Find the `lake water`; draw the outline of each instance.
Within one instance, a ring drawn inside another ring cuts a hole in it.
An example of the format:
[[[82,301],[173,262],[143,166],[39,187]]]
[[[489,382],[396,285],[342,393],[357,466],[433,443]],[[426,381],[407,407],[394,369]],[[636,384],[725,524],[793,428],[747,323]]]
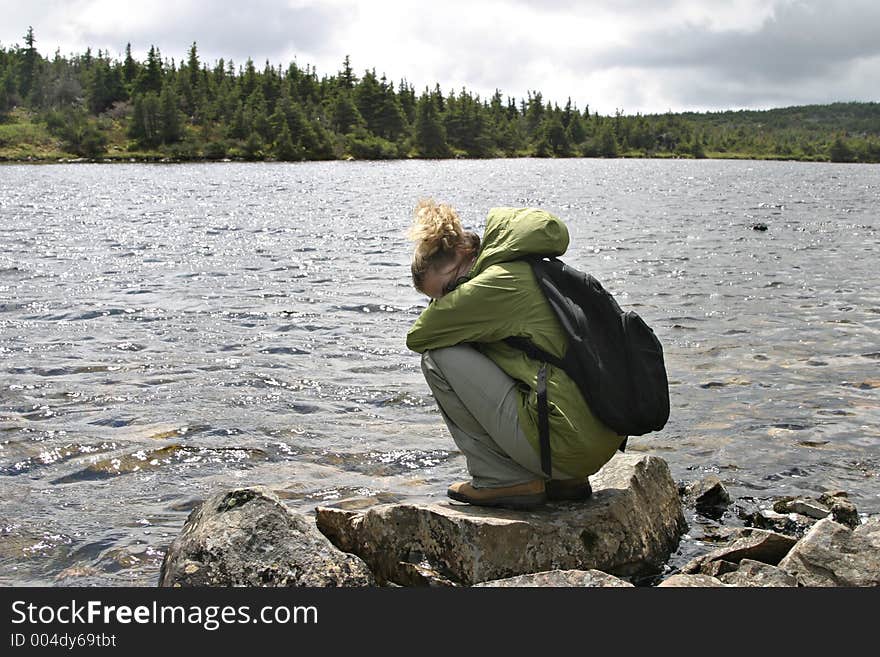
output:
[[[380,501],[445,499],[445,486],[467,474],[421,376],[418,357],[404,348],[405,333],[426,303],[410,286],[405,232],[417,198],[431,196],[458,207],[466,224],[481,231],[487,210],[494,205],[542,206],[566,220],[573,240],[566,261],[597,276],[625,307],[639,311],[664,343],[670,382],[672,417],[663,432],[630,440],[630,451],[662,455],[679,481],[717,473],[735,497],[769,498],[843,488],[863,513],[880,513],[880,290],[878,214],[880,166],[766,162],[529,159],[492,161],[337,162],[292,164],[74,165],[0,166],[0,585],[155,585],[163,554],[194,506],[214,491],[261,483],[278,492],[293,508],[310,513],[316,505],[357,497]]]

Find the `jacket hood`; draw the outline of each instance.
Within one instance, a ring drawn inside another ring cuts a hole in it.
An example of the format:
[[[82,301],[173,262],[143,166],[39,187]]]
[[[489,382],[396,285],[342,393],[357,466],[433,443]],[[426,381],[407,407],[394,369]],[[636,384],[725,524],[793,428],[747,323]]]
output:
[[[475,276],[491,265],[519,259],[526,256],[558,256],[564,254],[569,244],[569,234],[566,225],[558,218],[544,210],[533,208],[494,208],[489,211],[485,230],[481,242],[481,248],[469,276]]]

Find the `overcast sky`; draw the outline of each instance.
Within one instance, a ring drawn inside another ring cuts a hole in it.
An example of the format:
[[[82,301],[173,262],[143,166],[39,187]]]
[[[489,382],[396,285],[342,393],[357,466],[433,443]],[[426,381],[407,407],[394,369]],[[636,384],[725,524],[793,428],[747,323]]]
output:
[[[0,46],[21,45],[28,26],[33,26],[39,51],[46,56],[102,49],[121,59],[128,42],[136,59],[143,61],[150,46],[156,44],[164,58],[180,61],[195,40],[202,61],[212,65],[221,57],[241,65],[250,56],[261,70],[266,61],[285,66],[293,60],[316,67],[319,75],[337,73],[346,54],[357,74],[370,67],[396,82],[405,77],[419,91],[438,82],[444,91],[464,87],[486,98],[497,88],[518,100],[534,89],[562,106],[569,96],[579,107],[609,115],[619,108],[627,113],[779,107],[799,104],[880,100],[880,0],[493,0],[378,1],[328,0],[149,0],[141,3],[118,0],[0,0]]]

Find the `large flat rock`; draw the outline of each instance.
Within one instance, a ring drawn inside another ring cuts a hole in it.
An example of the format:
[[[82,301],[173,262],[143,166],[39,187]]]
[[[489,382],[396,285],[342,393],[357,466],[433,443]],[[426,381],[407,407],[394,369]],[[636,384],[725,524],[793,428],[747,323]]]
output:
[[[356,554],[366,562],[379,582],[406,585],[463,585],[553,570],[597,570],[623,577],[657,573],[673,550],[686,526],[677,489],[665,460],[655,456],[619,454],[591,479],[594,495],[585,502],[554,503],[535,511],[502,510],[447,502],[428,505],[391,504],[355,511],[323,506],[317,509],[317,526],[339,549]]]
[[[313,587],[368,586],[375,583],[368,569],[359,558],[339,551],[318,531],[311,519],[291,511],[271,492],[261,487],[235,489],[212,496],[190,514],[181,532],[167,551],[160,570],[159,586],[220,586]]]

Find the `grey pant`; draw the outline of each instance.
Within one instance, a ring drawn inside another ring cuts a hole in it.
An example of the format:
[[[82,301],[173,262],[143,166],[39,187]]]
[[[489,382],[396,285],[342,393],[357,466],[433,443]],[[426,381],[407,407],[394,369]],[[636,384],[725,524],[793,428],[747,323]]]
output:
[[[540,457],[521,430],[518,414],[518,393],[515,382],[491,360],[466,344],[425,352],[422,357],[422,370],[455,443],[464,455],[474,487],[487,488],[507,486],[545,478],[540,465]],[[554,478],[566,479],[571,476],[553,469]]]

